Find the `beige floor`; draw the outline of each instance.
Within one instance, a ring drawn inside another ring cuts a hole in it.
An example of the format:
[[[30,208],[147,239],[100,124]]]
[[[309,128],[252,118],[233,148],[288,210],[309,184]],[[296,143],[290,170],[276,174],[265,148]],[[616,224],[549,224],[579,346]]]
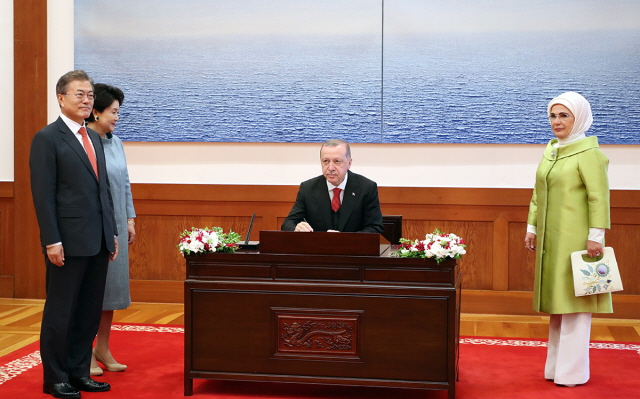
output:
[[[22,347],[38,340],[44,300],[33,300],[0,298],[0,356],[3,356]],[[548,316],[523,316],[468,314],[461,314],[461,336],[478,336],[532,338],[546,338],[548,329]],[[121,323],[161,324],[184,325],[184,309],[183,304],[134,303],[128,309],[115,312],[114,322]],[[605,341],[640,342],[640,320],[606,319],[593,318],[592,339]]]

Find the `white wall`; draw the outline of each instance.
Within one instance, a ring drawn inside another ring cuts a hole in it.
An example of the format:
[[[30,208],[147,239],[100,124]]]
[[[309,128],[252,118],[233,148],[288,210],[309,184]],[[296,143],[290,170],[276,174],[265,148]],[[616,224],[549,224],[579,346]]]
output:
[[[48,76],[48,121],[52,122],[59,116],[60,112],[56,97],[55,86],[60,76],[69,71],[74,69],[74,0],[47,0],[47,16],[48,24],[47,28]],[[61,24],[60,21],[66,21]]]
[[[295,185],[320,173],[318,158],[320,144],[177,143],[142,143],[126,142],[125,146],[131,179],[135,183],[256,184],[276,184]],[[529,188],[533,186],[535,169],[542,155],[544,145],[509,145],[470,144],[462,145],[438,144],[405,144],[401,145],[353,144],[353,171],[369,176],[383,186],[484,187],[509,188]],[[57,57],[49,57],[50,121],[58,115],[53,88],[58,77],[73,67],[73,23],[51,23],[49,27],[49,52]],[[640,189],[640,146],[602,146],[603,151],[611,159],[610,181],[612,189]],[[49,0],[49,21],[73,21],[73,0]],[[0,180],[13,180],[13,170],[3,165],[4,161],[0,166]]]
[[[544,150],[544,145],[432,144],[405,144],[401,145],[375,144],[352,144],[353,171],[374,179],[380,186],[528,188],[533,186],[535,170]],[[244,184],[287,184],[296,185],[309,178],[320,174],[319,157],[319,144],[254,144],[220,143],[124,143],[132,182],[161,183]],[[638,189],[640,185],[640,146],[602,146],[604,153],[612,160],[610,168],[610,186],[615,189]]]
[[[14,70],[13,65],[14,61],[13,52],[13,0],[0,0],[0,77],[0,119],[3,127],[0,131],[0,181],[13,181],[14,177],[14,108],[13,104],[14,88]]]

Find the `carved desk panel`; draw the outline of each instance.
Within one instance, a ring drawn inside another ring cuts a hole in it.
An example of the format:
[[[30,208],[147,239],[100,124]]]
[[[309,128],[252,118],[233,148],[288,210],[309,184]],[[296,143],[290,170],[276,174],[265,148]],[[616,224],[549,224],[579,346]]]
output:
[[[298,255],[262,254],[255,252],[239,252],[234,254],[211,254],[187,257],[187,278],[185,282],[185,396],[193,395],[193,378],[233,380],[311,383],[448,390],[449,398],[454,398],[457,371],[459,324],[460,277],[456,261],[446,261],[439,265],[430,260],[397,258],[388,256]]]

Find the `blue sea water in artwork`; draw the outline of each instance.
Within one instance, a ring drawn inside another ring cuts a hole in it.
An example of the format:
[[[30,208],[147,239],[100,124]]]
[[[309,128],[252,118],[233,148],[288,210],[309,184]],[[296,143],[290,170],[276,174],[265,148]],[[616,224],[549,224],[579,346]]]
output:
[[[318,38],[237,37],[233,39],[182,37],[161,40],[124,38],[94,39],[75,37],[75,67],[88,71],[95,81],[120,86],[126,96],[116,133],[125,141],[317,142],[336,137],[352,142],[375,143],[546,143],[552,136],[546,116],[546,105],[551,98],[565,91],[578,91],[591,102],[595,121],[588,134],[597,135],[602,144],[640,144],[640,31],[608,31],[604,32],[563,32],[563,49],[558,49],[552,33],[480,33],[433,35],[385,35],[383,51],[381,40],[370,36]]]
[[[337,44],[323,39],[318,41],[269,38],[238,40],[208,38],[159,40],[115,40],[92,42],[76,39],[76,67],[85,69],[96,82],[105,82],[122,88],[126,96],[117,133],[123,140],[146,141],[299,142],[318,142],[334,137],[342,137],[355,142],[379,142],[381,105],[380,90],[380,46],[366,37],[358,44],[352,38]]]
[[[587,134],[597,135],[601,144],[640,144],[640,31],[605,32],[563,32],[561,41],[557,41],[557,33],[521,32],[514,34],[500,33],[458,34],[400,37],[385,35],[384,142],[465,143],[545,143],[553,137],[546,113],[548,101],[565,91],[577,91],[588,99],[592,107],[594,123]]]

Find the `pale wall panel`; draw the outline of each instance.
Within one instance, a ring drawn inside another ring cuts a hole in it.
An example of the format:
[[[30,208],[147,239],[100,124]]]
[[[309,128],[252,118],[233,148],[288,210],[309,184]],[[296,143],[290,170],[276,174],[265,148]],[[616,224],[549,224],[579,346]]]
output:
[[[14,158],[13,154],[14,142],[14,80],[11,78],[14,74],[14,57],[13,4],[13,0],[0,0],[0,74],[3,78],[0,81],[0,113],[0,118],[3,122],[3,129],[0,129],[0,161],[0,181],[13,181],[14,177]]]

